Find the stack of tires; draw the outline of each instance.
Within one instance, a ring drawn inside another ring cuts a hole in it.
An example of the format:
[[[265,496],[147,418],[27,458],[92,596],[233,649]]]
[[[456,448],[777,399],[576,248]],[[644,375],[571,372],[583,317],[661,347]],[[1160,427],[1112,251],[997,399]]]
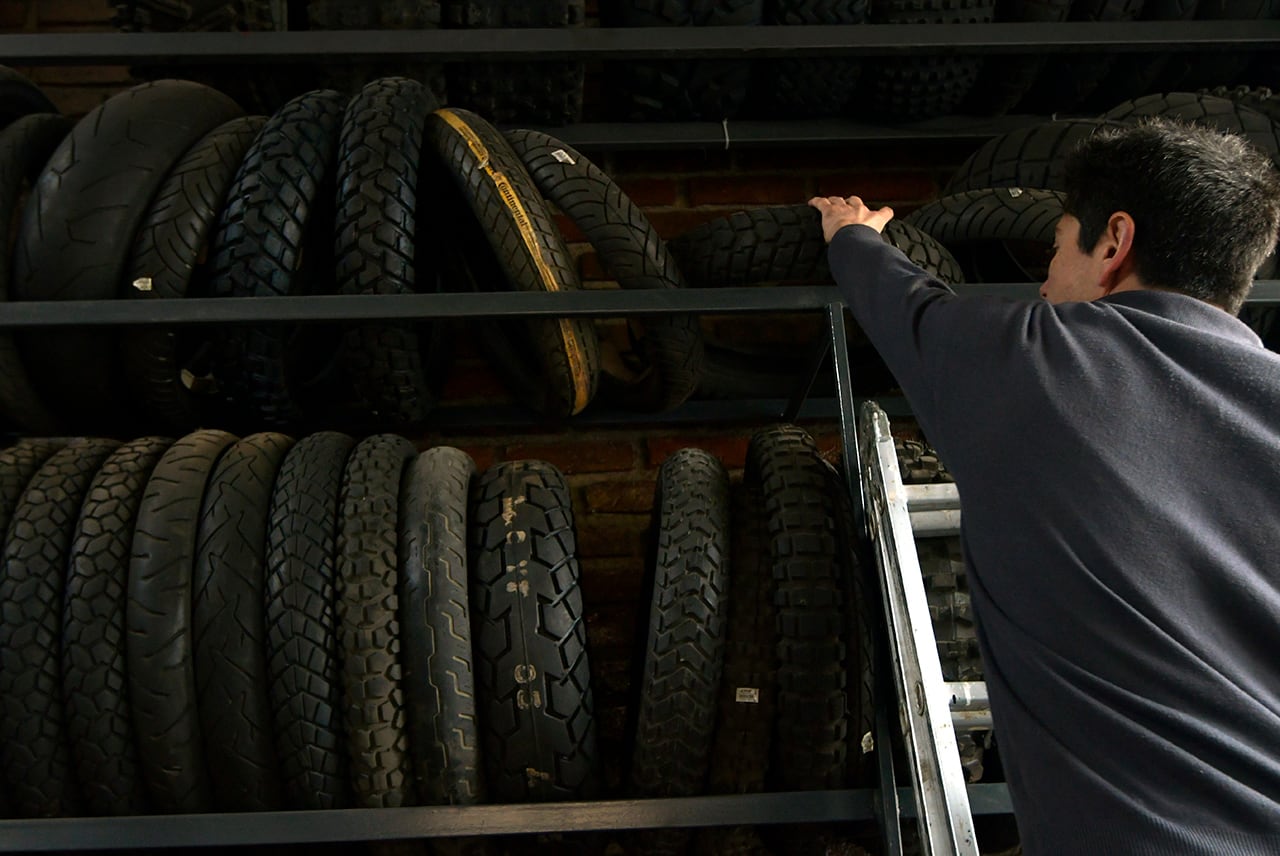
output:
[[[531,460],[496,463],[482,474],[464,451],[442,445],[420,452],[402,436],[381,433],[358,441],[342,433],[235,435],[206,429],[175,438],[22,440],[0,453],[0,704],[0,791],[6,816],[41,817],[526,802],[600,797],[602,780],[572,502],[567,481],[552,465]],[[634,657],[626,793],[641,797],[837,788],[871,783],[872,611],[867,578],[854,557],[848,490],[805,431],[783,425],[756,434],[739,484],[711,454],[687,448],[668,457],[658,472],[644,596],[648,606]],[[682,852],[692,835],[668,830],[647,833],[647,852]],[[750,830],[705,831],[710,846],[755,838]]]
[[[572,512],[565,483],[554,467],[535,461],[500,463],[479,475],[467,454],[445,446],[420,453],[401,436],[382,434],[359,441],[330,431],[300,439],[266,432],[243,437],[204,429],[177,439],[23,441],[0,454],[0,514],[5,525],[0,596],[7,618],[0,630],[0,770],[11,813],[25,817],[455,804],[588,798],[597,792],[598,763]]]
[[[75,125],[51,112],[27,114],[0,131],[0,215],[19,219],[17,235],[5,244],[0,295],[26,301],[387,294],[482,290],[563,291],[581,288],[575,266],[552,214],[553,203],[593,243],[605,265],[623,288],[679,288],[684,282],[649,221],[605,173],[574,149],[541,132],[513,131],[505,135],[475,112],[441,108],[428,87],[408,78],[383,78],[364,85],[352,98],[333,90],[306,91],[269,117],[243,115],[233,100],[199,83],[167,80],[140,85],[114,96]],[[18,429],[45,434],[81,429],[127,434],[156,425],[176,433],[209,423],[290,430],[422,425],[438,401],[452,350],[450,326],[428,319],[347,326],[288,324],[83,331],[24,331],[0,337],[0,413]],[[670,316],[633,330],[625,370],[603,374],[596,328],[580,318],[476,321],[475,335],[516,398],[542,414],[561,418],[581,412],[599,392],[614,406],[644,411],[673,409],[694,393],[702,361],[701,329],[693,316]],[[33,103],[9,97],[17,113],[40,109],[38,90],[18,78],[10,87]]]

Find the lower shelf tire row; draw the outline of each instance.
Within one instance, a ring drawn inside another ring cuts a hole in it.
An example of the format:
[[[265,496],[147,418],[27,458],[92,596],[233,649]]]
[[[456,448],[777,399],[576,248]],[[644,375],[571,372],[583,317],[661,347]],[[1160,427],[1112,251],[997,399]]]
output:
[[[5,621],[0,623],[0,782],[13,815],[29,817],[476,803],[487,797],[509,802],[594,796],[599,773],[571,504],[561,474],[542,462],[499,463],[479,478],[466,453],[445,446],[421,453],[402,437],[379,434],[359,442],[331,431],[295,440],[272,432],[242,438],[204,429],[179,439],[22,441],[0,454],[0,515],[7,523],[0,582]]]
[[[179,438],[22,440],[0,452],[0,789],[8,817],[62,817],[579,800],[604,796],[572,497],[564,476],[541,460],[500,462],[480,473],[467,453],[445,445],[420,452],[402,436],[321,432],[298,439],[271,431],[243,437],[207,428]],[[658,472],[644,600],[647,613],[635,651],[625,795],[652,797],[862,786],[871,782],[857,746],[867,729],[849,685],[870,686],[870,646],[852,641],[869,626],[839,512],[843,486],[803,429],[784,425],[753,437],[748,469],[738,484],[709,452],[687,448],[667,457]],[[639,853],[684,853],[693,846],[693,833],[665,830],[638,835]],[[750,831],[708,830],[697,837],[722,846]]]

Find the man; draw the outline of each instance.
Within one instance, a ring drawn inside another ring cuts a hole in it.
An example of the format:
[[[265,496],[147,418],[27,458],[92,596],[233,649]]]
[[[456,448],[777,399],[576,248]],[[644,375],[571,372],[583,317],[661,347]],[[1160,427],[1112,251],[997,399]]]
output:
[[[1280,854],[1280,362],[1235,315],[1280,227],[1280,181],[1269,162],[1237,138],[1181,125],[1154,123],[1091,137],[1068,159],[1064,209],[1041,302],[952,295],[877,237],[893,211],[868,209],[857,197],[814,199],[829,243],[830,268],[852,312],[897,377],[927,436],[955,475],[962,498],[964,543],[987,681],[1025,854]]]

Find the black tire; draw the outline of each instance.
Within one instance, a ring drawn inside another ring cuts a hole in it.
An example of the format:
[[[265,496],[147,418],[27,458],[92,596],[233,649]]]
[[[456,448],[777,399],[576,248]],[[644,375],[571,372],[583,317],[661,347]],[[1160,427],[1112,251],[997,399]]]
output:
[[[1159,92],[1165,88],[1160,83],[1168,66],[1178,60],[1173,52],[1143,53],[1122,53],[1115,58],[1106,75],[1082,106],[1089,111],[1103,111],[1123,101]],[[1138,19],[1145,21],[1183,21],[1193,19],[1200,0],[1144,0]]]
[[[744,61],[728,60],[676,60],[659,64],[650,62],[618,63],[612,68],[608,83],[621,118],[642,121],[722,120],[735,117],[745,104],[749,90],[750,64]],[[601,21],[604,26],[644,27],[683,26],[739,26],[759,24],[763,16],[764,0],[618,0],[601,6]]]
[[[155,196],[135,236],[122,292],[131,299],[206,297],[208,268],[205,263],[214,224],[224,205],[231,182],[248,148],[267,120],[262,116],[237,117],[219,126],[194,145],[174,167]],[[193,330],[150,327],[133,329],[120,338],[121,367],[133,401],[149,416],[176,430],[187,431],[208,420],[215,401],[215,390],[210,380],[210,337]]]
[[[1251,61],[1261,53],[1247,50],[1227,51],[1190,51],[1173,54],[1164,68],[1161,82],[1165,90],[1191,90],[1203,87],[1230,86],[1257,82],[1248,77],[1247,72]],[[1273,20],[1280,17],[1280,3],[1275,0],[1198,0],[1194,16],[1195,20]]]
[[[450,64],[445,67],[450,103],[476,112],[494,122],[503,124],[520,123],[559,126],[581,121],[585,72],[582,62],[540,61],[517,69],[513,64],[475,62]],[[444,0],[443,17],[446,28],[579,28],[585,25],[585,0],[523,0],[519,4],[498,0]]]
[[[347,98],[334,91],[318,90],[296,97],[269,119],[247,152],[234,179],[210,251],[211,263],[210,294],[216,297],[291,296],[333,293],[333,222],[334,178],[339,126]],[[324,387],[333,378],[337,353],[333,332],[322,325],[231,327],[223,333],[217,371],[229,399],[257,423],[275,428],[298,424],[312,404],[333,406],[332,391]]]
[[[0,222],[11,228],[17,219],[22,200],[36,182],[50,156],[66,136],[73,124],[72,120],[54,113],[36,113],[12,120],[0,133]],[[20,356],[13,335],[6,331],[0,333],[0,417],[10,424],[34,433],[49,434],[57,430],[58,421],[34,387]],[[10,300],[10,279],[13,261],[12,242],[0,240],[0,300]],[[0,105],[2,105],[7,68],[0,66]]]
[[[1079,108],[1099,87],[1112,69],[1118,53],[1089,52],[1085,53],[1051,57],[1043,66],[1038,77],[1016,107],[1021,111],[1043,114],[1054,114]],[[1145,0],[1078,0],[1072,4],[1068,20],[1104,22],[1132,20],[1140,14]]]
[[[731,486],[730,565],[731,590],[726,633],[726,647],[709,776],[710,794],[739,794],[764,792],[769,775],[777,689],[777,632],[772,590],[773,584],[767,532],[759,486],[744,483]],[[768,853],[754,827],[705,830],[699,837],[700,851],[725,856]]]
[[[467,556],[468,505],[471,487],[476,478],[476,465],[466,453],[451,447],[436,447],[419,454],[405,473],[400,496],[400,551],[402,631],[405,697],[408,709],[409,742],[420,803],[427,805],[469,805],[484,800],[468,589]]]
[[[854,109],[863,109],[896,120],[921,120],[953,113],[973,88],[982,67],[983,58],[976,56],[919,55],[899,58],[884,58],[866,67]],[[948,24],[957,25],[992,22],[995,11],[995,0],[878,0],[872,3],[870,21],[875,24]]]
[[[15,249],[12,297],[18,300],[66,300],[118,298],[133,237],[166,174],[188,148],[213,128],[241,113],[234,102],[219,92],[192,82],[170,80],[138,85],[107,100],[78,123],[50,157],[26,203]],[[48,403],[77,425],[108,424],[119,411],[114,337],[110,332],[73,329],[28,331],[16,337],[24,362],[38,388],[57,397]]]
[[[28,483],[46,460],[65,446],[67,440],[24,438],[0,451],[0,532],[7,533],[14,511]]]
[[[0,768],[13,809],[22,817],[70,817],[81,811],[82,799],[72,768],[67,738],[60,671],[61,624],[67,560],[80,506],[95,471],[119,443],[111,440],[83,439],[74,441],[48,458],[27,484],[8,524],[0,570],[0,601],[5,607],[5,620],[0,623],[0,728],[5,736],[0,743]]]
[[[1053,120],[1019,129],[988,140],[960,166],[943,190],[944,195],[995,187],[1038,188],[1063,191],[1063,170],[1066,157],[1077,144],[1103,129],[1121,127],[1120,123],[1093,119]]]
[[[200,729],[192,625],[192,576],[197,547],[199,513],[204,492],[219,458],[237,439],[223,431],[201,430],[181,438],[166,451],[153,470],[140,503],[131,548],[126,615],[126,653],[130,703],[142,771],[153,810],[163,813],[209,812],[214,806],[207,762]]]
[[[144,437],[119,446],[103,463],[90,484],[82,504],[68,560],[66,597],[63,605],[62,682],[70,750],[87,812],[94,815],[118,816],[147,813],[148,803],[132,729],[126,660],[127,581],[134,528],[144,489],[153,469],[173,441],[163,437]]]
[[[1062,213],[1062,194],[1056,191],[1018,188],[988,188],[945,196],[918,209],[905,218],[908,222],[934,237],[955,254],[965,272],[966,281],[1043,282],[1047,268],[1047,248],[1053,244],[1055,226]]]
[[[286,807],[296,809],[344,809],[351,804],[346,744],[343,729],[335,611],[335,558],[343,471],[354,441],[342,433],[322,432],[305,437],[290,450],[277,476],[271,499],[267,545],[267,649],[276,744],[283,774]]]
[[[1220,131],[1233,133],[1244,137],[1280,166],[1280,126],[1273,122],[1270,116],[1244,102],[1195,92],[1172,92],[1147,96],[1119,104],[1103,114],[1101,118],[1132,124],[1149,117],[1160,117],[1180,120]]]
[[[554,467],[538,461],[498,463],[476,482],[471,497],[469,531],[470,602],[484,764],[491,798],[505,803],[590,799],[600,786],[595,721],[572,509],[567,483]]]
[[[232,445],[220,458],[209,481],[200,511],[193,579],[193,635],[198,708],[215,806],[222,811],[274,811],[282,807],[281,772],[274,746],[266,649],[265,596],[265,560],[269,505],[276,475],[294,440],[284,435],[265,433],[248,436]]]
[[[864,747],[875,744],[875,639],[880,609],[877,586],[870,569],[862,564],[850,490],[839,470],[828,464],[824,470],[834,520],[839,574],[844,587],[848,636],[848,713],[849,721],[848,786],[853,787],[872,787],[877,779],[878,772],[874,759]]]
[[[319,0],[308,0],[304,3],[295,1],[292,6],[305,6],[307,30],[436,30],[442,25],[442,0]],[[444,66],[439,63],[413,62],[356,62],[330,62],[310,67],[313,85],[348,93],[357,93],[367,82],[386,77],[406,77],[424,84],[439,102],[445,103],[447,86]]]
[[[446,232],[442,237],[455,253],[464,249],[470,257],[462,266],[475,282],[522,291],[563,291],[581,288],[574,263],[531,177],[501,133],[484,119],[467,111],[446,109],[437,111],[427,122],[426,140],[473,216],[443,208],[462,234]],[[599,360],[595,327],[579,319],[559,319],[484,325],[486,348],[513,393],[540,412],[555,416],[574,415],[587,406],[596,391]]]
[[[974,84],[961,104],[958,112],[973,115],[1002,115],[1017,104],[1029,90],[1047,60],[1045,55],[993,55],[986,58]],[[994,22],[1024,22],[1057,23],[1067,20],[1072,0],[996,0]]]
[[[918,539],[916,543],[935,638],[944,679],[948,681],[965,681],[982,680],[984,673],[978,643],[977,632],[968,589],[967,576],[959,537]]]
[[[575,149],[545,133],[517,129],[506,136],[522,160],[543,197],[555,204],[587,237],[608,273],[625,289],[660,289],[684,287],[684,278],[649,219],[608,175]],[[628,324],[637,350],[639,378],[630,384],[624,381],[609,386],[609,398],[615,403],[639,409],[665,411],[681,405],[695,390],[703,358],[703,342],[699,318],[693,315],[668,315]]]
[[[365,85],[347,105],[342,122],[337,160],[336,273],[338,292],[345,294],[404,294],[435,289],[429,260],[417,251],[417,206],[428,203],[418,176],[426,116],[439,105],[425,85],[405,78],[384,78]],[[440,334],[436,323],[396,324],[386,322],[359,326],[345,332],[343,356],[351,387],[362,397],[362,408],[374,422],[405,425],[420,422],[435,403],[425,365]]]
[[[811,437],[803,429],[783,425],[755,433],[748,448],[744,482],[758,486],[763,498],[772,570],[777,633],[778,691],[772,769],[777,786],[785,790],[806,790],[844,787],[847,776],[848,729],[846,677],[847,640],[843,583],[823,462]]]
[[[723,662],[729,591],[729,476],[717,458],[699,449],[681,449],[666,459],[659,470],[654,500],[653,544],[643,592],[649,595],[648,621],[636,660],[640,667],[636,683],[635,720],[629,777],[630,790],[639,797],[695,796],[706,790]],[[674,829],[645,833],[647,853],[684,853],[692,832]]]
[[[362,440],[347,459],[342,487],[336,558],[336,624],[341,663],[343,711],[351,781],[357,807],[398,807],[414,804],[415,798],[404,698],[398,563],[399,495],[402,474],[415,449],[406,438],[384,433]]]
[[[820,215],[808,204],[750,209],[705,223],[673,239],[668,247],[691,284],[699,287],[742,286],[766,282],[803,281],[822,281],[830,279]],[[945,283],[954,285],[964,281],[963,272],[949,251],[934,238],[904,220],[892,220],[885,228],[881,238],[900,250],[913,262]]]
[[[42,90],[26,76],[7,66],[0,66],[0,128],[5,128],[19,119],[30,114],[58,114],[58,109]]]
[[[753,112],[757,111],[764,118],[815,118],[844,115],[856,91],[862,65],[859,60],[843,57],[820,57],[822,58],[756,60],[752,67]],[[868,16],[868,0],[775,0],[765,6],[763,24],[776,26],[853,25],[865,23]]]

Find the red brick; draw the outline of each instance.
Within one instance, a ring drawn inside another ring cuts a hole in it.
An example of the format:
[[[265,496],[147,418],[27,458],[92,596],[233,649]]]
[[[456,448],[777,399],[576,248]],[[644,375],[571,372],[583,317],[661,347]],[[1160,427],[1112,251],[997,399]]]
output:
[[[732,165],[730,154],[722,150],[699,150],[695,151],[638,151],[613,153],[602,166],[617,182],[622,176],[644,175],[667,176],[680,173],[727,171]]]
[[[582,242],[586,242],[587,238],[572,220],[566,214],[555,214],[555,221],[558,228],[566,243]]]
[[[726,206],[722,208],[672,209],[646,212],[650,220],[662,238],[669,239],[684,233],[697,226],[710,220],[727,216],[740,208]]]
[[[647,461],[652,466],[658,466],[672,454],[681,449],[690,447],[702,449],[719,459],[727,469],[739,469],[743,467],[750,437],[745,434],[741,435],[699,437],[693,438],[686,436],[649,438],[646,443]]]
[[[666,178],[625,178],[617,181],[623,191],[635,204],[644,207],[674,206],[679,202],[680,183],[676,179]]]
[[[26,73],[27,77],[41,86],[54,85],[106,85],[124,87],[130,85],[133,81],[126,66],[45,66],[32,69]]]
[[[694,206],[724,204],[757,206],[770,205],[797,204],[810,197],[807,180],[800,176],[781,176],[735,175],[731,176],[697,177],[689,179],[689,203]]]
[[[531,444],[518,444],[509,446],[503,451],[507,460],[535,459],[549,462],[566,474],[630,471],[635,465],[635,450],[630,442],[606,441],[584,441],[566,437],[564,442]]]
[[[7,30],[20,30],[26,28],[30,6],[26,0],[0,0],[0,28]]]
[[[617,481],[599,482],[585,486],[583,492],[586,508],[592,513],[648,513],[653,505],[655,480],[643,481]]]
[[[594,558],[582,563],[581,583],[584,599],[590,604],[621,603],[632,603],[640,596],[644,575],[644,558],[640,556],[619,558]],[[578,520],[580,525],[586,518],[580,516]]]
[[[629,649],[634,643],[634,634],[639,616],[634,604],[617,604],[598,607],[588,607],[585,618],[588,630],[588,644],[592,651],[604,649]]]
[[[509,402],[512,398],[502,380],[486,363],[473,363],[470,364],[455,365],[448,375],[441,394],[441,400],[453,403],[458,403],[470,401],[490,401],[497,400]]]
[[[937,197],[939,184],[929,175],[910,172],[886,173],[867,173],[859,172],[824,175],[818,178],[814,195],[827,196],[845,196],[858,195],[873,206],[904,201],[923,202]]]
[[[458,447],[471,457],[475,464],[478,473],[483,473],[493,466],[499,459],[498,449],[491,445],[467,444]]]
[[[632,557],[646,555],[649,515],[606,515],[596,514],[585,516],[577,522],[578,554],[584,558],[609,557]]]
[[[594,252],[588,252],[580,256],[578,260],[578,268],[580,279],[584,282],[601,282],[612,281],[610,277],[601,264],[598,255]]]
[[[39,22],[42,28],[51,25],[82,24],[104,24],[110,22],[113,14],[110,4],[97,0],[57,0],[57,2],[38,2]]]
[[[62,86],[41,87],[45,93],[64,115],[75,117],[83,116],[97,107],[115,93],[116,89],[96,87]]]

